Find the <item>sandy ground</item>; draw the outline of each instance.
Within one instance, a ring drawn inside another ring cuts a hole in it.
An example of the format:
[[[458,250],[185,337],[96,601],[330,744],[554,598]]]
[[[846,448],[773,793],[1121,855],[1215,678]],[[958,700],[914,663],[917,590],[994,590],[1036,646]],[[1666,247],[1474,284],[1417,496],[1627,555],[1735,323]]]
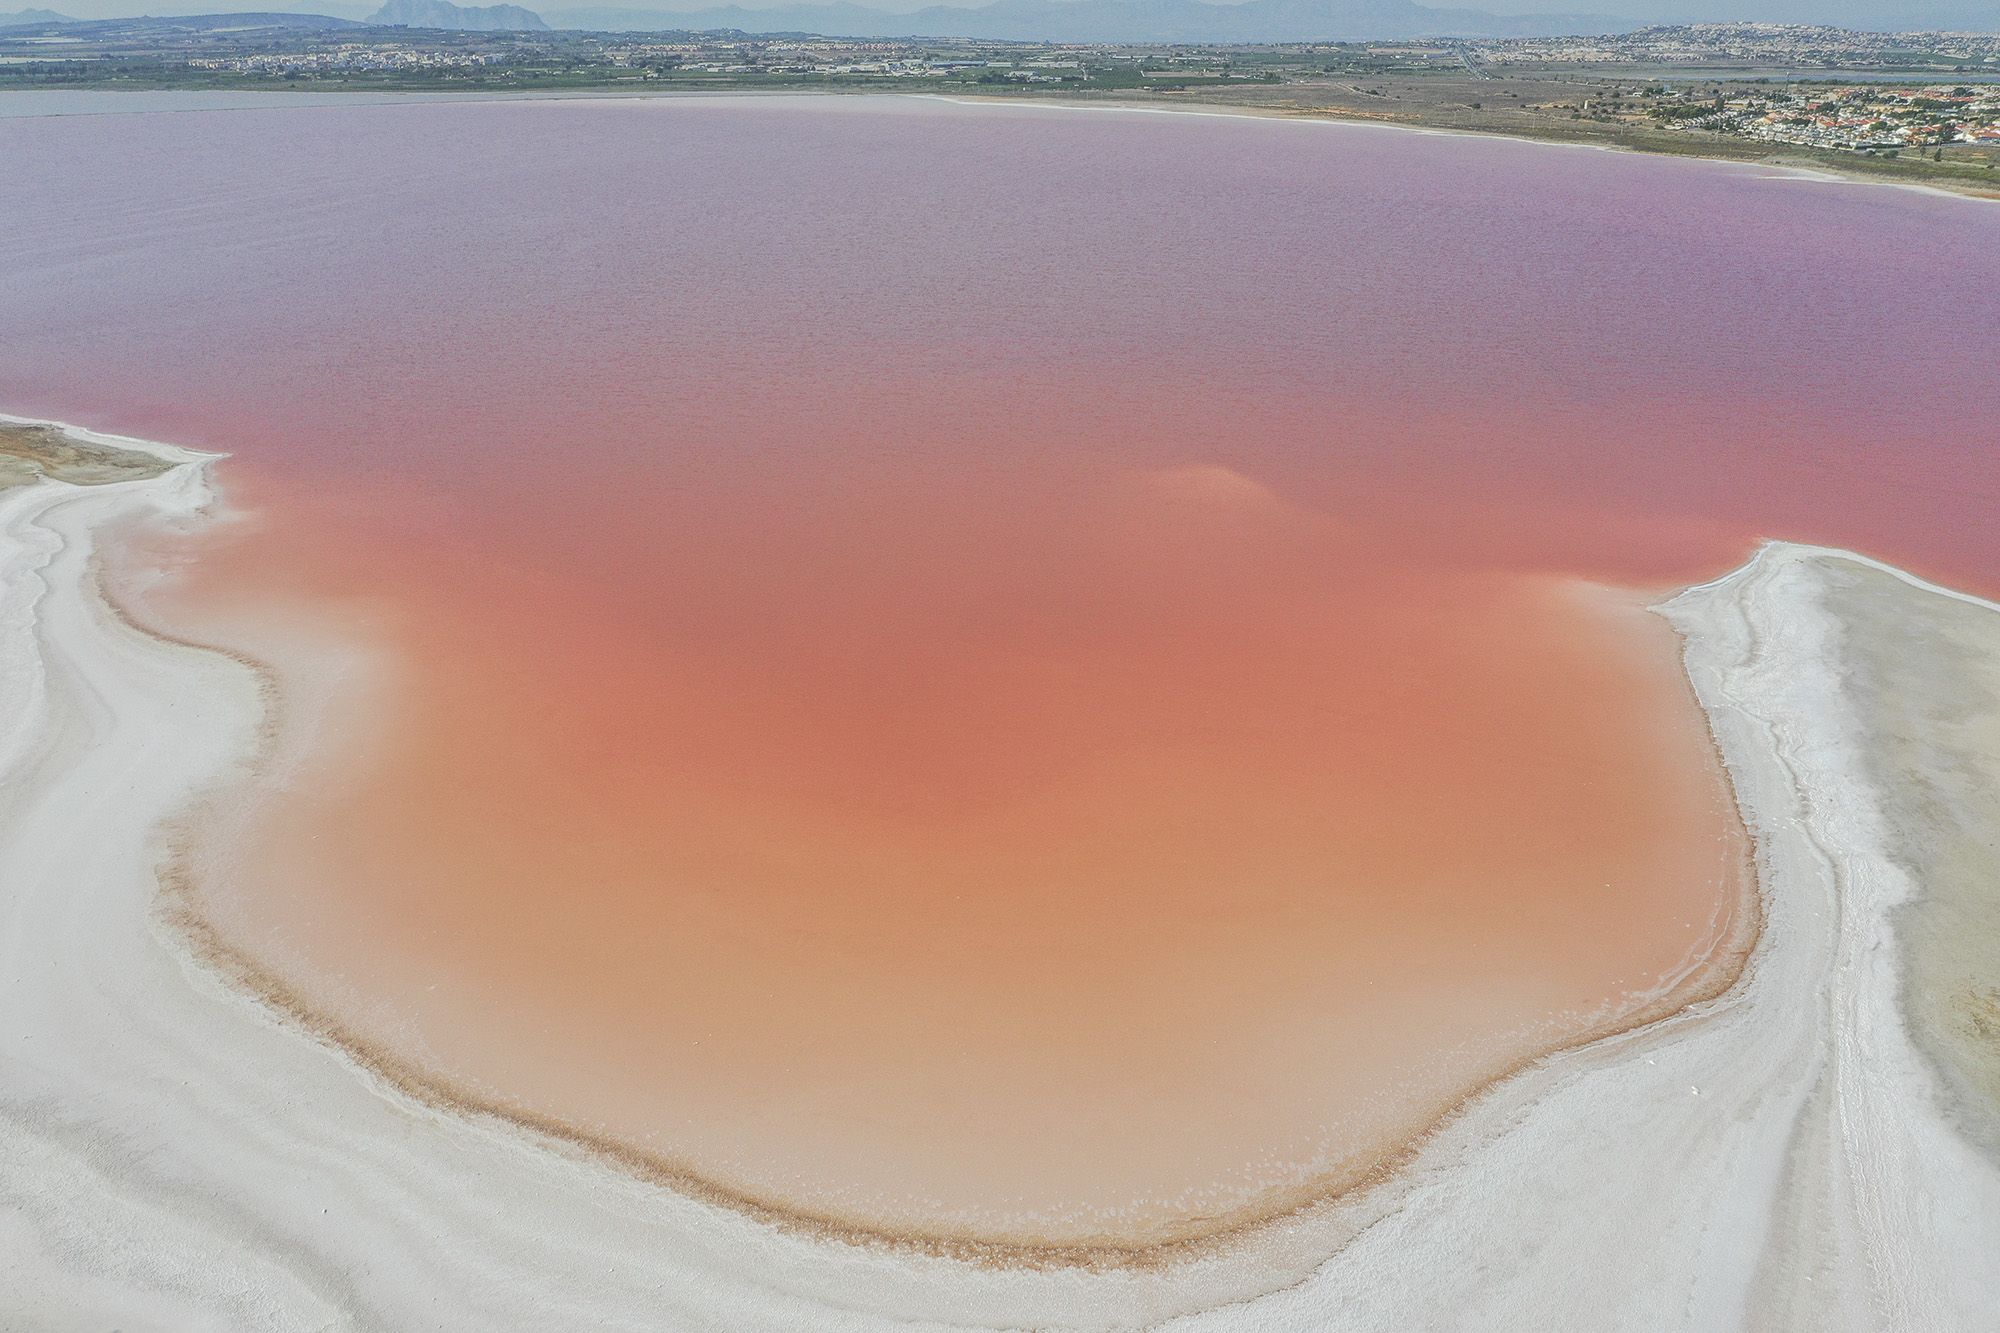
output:
[[[246,663],[141,633],[102,603],[92,568],[94,534],[132,516],[193,523],[220,504],[202,457],[151,447],[172,469],[84,488],[39,478],[0,492],[0,945],[0,1327],[498,1329],[503,1328],[818,1329],[1171,1326],[1179,1329],[1668,1328],[1954,1329],[2000,1327],[2000,1170],[1964,1131],[1971,1088],[1940,1079],[1949,1051],[1912,1040],[1900,1001],[1936,989],[1895,947],[1899,925],[1922,914],[1936,821],[1914,829],[1880,792],[1882,732],[1842,655],[1863,643],[1896,645],[1876,631],[1936,594],[1899,578],[1870,592],[1870,629],[1843,633],[1855,562],[1839,554],[1776,544],[1728,579],[1688,592],[1664,609],[1687,637],[1689,668],[1759,840],[1766,929],[1736,987],[1671,1019],[1547,1060],[1492,1090],[1431,1140],[1396,1180],[1227,1250],[1154,1271],[993,1269],[782,1232],[649,1184],[503,1122],[445,1113],[408,1098],[197,962],[159,907],[164,829],[194,798],[239,772],[263,725],[262,681]],[[1957,735],[1967,764],[1993,763]],[[1886,725],[1931,726],[1922,709]],[[1977,802],[1958,803],[1976,838]]]
[[[1913,595],[1909,579],[1889,570],[1849,560],[1828,571],[1826,601],[1842,628],[1841,657],[1848,670],[1846,685],[1869,735],[1866,751],[1887,818],[1906,835],[1898,842],[1898,865],[1923,888],[1899,909],[1894,927],[1906,959],[1904,1003],[1918,1047],[1935,1062],[1953,1109],[1967,1133],[2000,1157],[2000,839],[2000,606],[1950,594]]]

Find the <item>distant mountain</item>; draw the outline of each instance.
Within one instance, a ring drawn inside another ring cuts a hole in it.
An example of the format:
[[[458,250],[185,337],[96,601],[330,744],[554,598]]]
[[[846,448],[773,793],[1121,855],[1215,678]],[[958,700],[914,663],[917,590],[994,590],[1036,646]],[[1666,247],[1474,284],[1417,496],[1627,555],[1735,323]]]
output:
[[[31,25],[36,26],[54,26],[72,23],[76,21],[65,15],[50,10],[30,8],[12,12],[0,12],[0,28]]]
[[[1628,31],[1637,24],[1603,15],[1499,15],[1471,10],[1431,8],[1406,0],[1249,0],[1236,4],[1206,3],[1202,0],[1000,0],[970,8],[937,5],[912,12],[892,13],[838,0],[825,4],[794,4],[771,10],[734,6],[683,12],[592,7],[550,11],[556,26],[600,31],[739,30],[748,33],[797,32],[844,37],[952,37],[1031,41],[1216,43],[1286,41],[1350,41],[1440,37],[1537,36]]]
[[[386,0],[367,22],[377,25],[464,31],[547,31],[549,26],[537,13],[517,5],[460,6],[447,0]]]
[[[354,21],[318,14],[253,12],[172,16],[146,16],[89,20],[67,19],[59,15],[53,20],[36,20],[24,24],[12,19],[6,20],[7,37],[18,40],[32,29],[60,29],[65,35],[88,39],[156,37],[178,34],[214,32],[241,33],[265,29],[314,30],[363,27]]]
[[[292,12],[233,12],[201,15],[104,20],[74,26],[88,28],[143,25],[160,30],[201,31],[239,31],[255,28],[314,30],[362,27],[360,23],[323,14]]]

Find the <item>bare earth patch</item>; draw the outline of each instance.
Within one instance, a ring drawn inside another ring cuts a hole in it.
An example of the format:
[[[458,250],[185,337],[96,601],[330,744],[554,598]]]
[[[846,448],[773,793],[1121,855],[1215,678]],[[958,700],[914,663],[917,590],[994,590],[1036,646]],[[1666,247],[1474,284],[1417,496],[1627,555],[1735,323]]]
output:
[[[158,476],[175,464],[154,455],[81,440],[52,425],[0,422],[0,488],[25,485],[40,477],[85,486],[146,479]]]

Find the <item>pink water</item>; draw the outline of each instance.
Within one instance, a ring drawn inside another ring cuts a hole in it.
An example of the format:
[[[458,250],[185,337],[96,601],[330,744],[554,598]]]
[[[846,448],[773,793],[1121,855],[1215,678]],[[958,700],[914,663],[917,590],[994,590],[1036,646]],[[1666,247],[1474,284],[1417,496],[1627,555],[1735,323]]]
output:
[[[1478,1081],[1637,1002],[1731,921],[1742,837],[1663,624],[1578,578],[1660,589],[1727,569],[1762,535],[1853,545],[1967,587],[2000,584],[1991,332],[2000,326],[2000,224],[1988,206],[1881,189],[1762,179],[1753,170],[1351,127],[870,99],[749,99],[348,108],[0,121],[15,222],[0,262],[0,408],[233,452],[221,478],[258,521],[203,544],[178,613],[209,628],[306,613],[397,664],[341,766],[281,804],[216,902],[249,949],[284,958],[307,994],[462,1085],[608,1135],[741,1196],[886,1230],[1030,1241],[1157,1240],[1246,1217],[1359,1168]]]

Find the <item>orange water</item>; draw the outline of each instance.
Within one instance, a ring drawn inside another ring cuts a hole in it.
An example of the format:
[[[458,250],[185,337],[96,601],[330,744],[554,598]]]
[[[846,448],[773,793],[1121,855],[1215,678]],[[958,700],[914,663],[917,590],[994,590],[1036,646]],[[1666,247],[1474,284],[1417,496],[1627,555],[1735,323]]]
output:
[[[1699,164],[1324,127],[872,101],[428,106],[0,122],[22,209],[0,268],[0,406],[233,452],[218,473],[239,519],[174,550],[179,583],[149,607],[186,629],[270,657],[289,677],[288,737],[312,742],[202,888],[229,937],[366,1039],[479,1095],[617,1139],[727,1192],[879,1229],[1029,1242],[1146,1241],[1203,1230],[1337,1182],[1494,1072],[1637,1007],[1736,922],[1743,840],[1669,632],[1640,594],[1724,571],[1764,535],[1839,541],[1975,586],[1995,571],[1999,391],[1971,330],[2000,319],[2000,246],[1975,206],[1889,191],[1835,191]]]
[[[340,723],[338,765],[285,795],[239,867],[234,932],[283,943],[311,993],[351,1013],[364,1032],[478,1089],[639,1146],[734,1192],[883,1229],[1028,1241],[1164,1238],[1202,1217],[1249,1213],[1356,1168],[1513,1059],[1628,1007],[1726,929],[1742,848],[1727,794],[1664,621],[1574,582],[1380,558],[1340,523],[1223,467],[1091,470],[1054,494],[941,497],[930,486],[881,484],[814,517],[721,513],[636,555],[580,529],[559,549],[445,545],[416,528],[355,540],[342,504],[239,485],[271,522],[203,559],[203,605],[248,608],[247,620],[209,633],[285,663],[287,647],[254,626],[285,607],[314,606],[392,661],[373,711]],[[563,566],[621,561],[628,577],[595,587],[561,577]]]

